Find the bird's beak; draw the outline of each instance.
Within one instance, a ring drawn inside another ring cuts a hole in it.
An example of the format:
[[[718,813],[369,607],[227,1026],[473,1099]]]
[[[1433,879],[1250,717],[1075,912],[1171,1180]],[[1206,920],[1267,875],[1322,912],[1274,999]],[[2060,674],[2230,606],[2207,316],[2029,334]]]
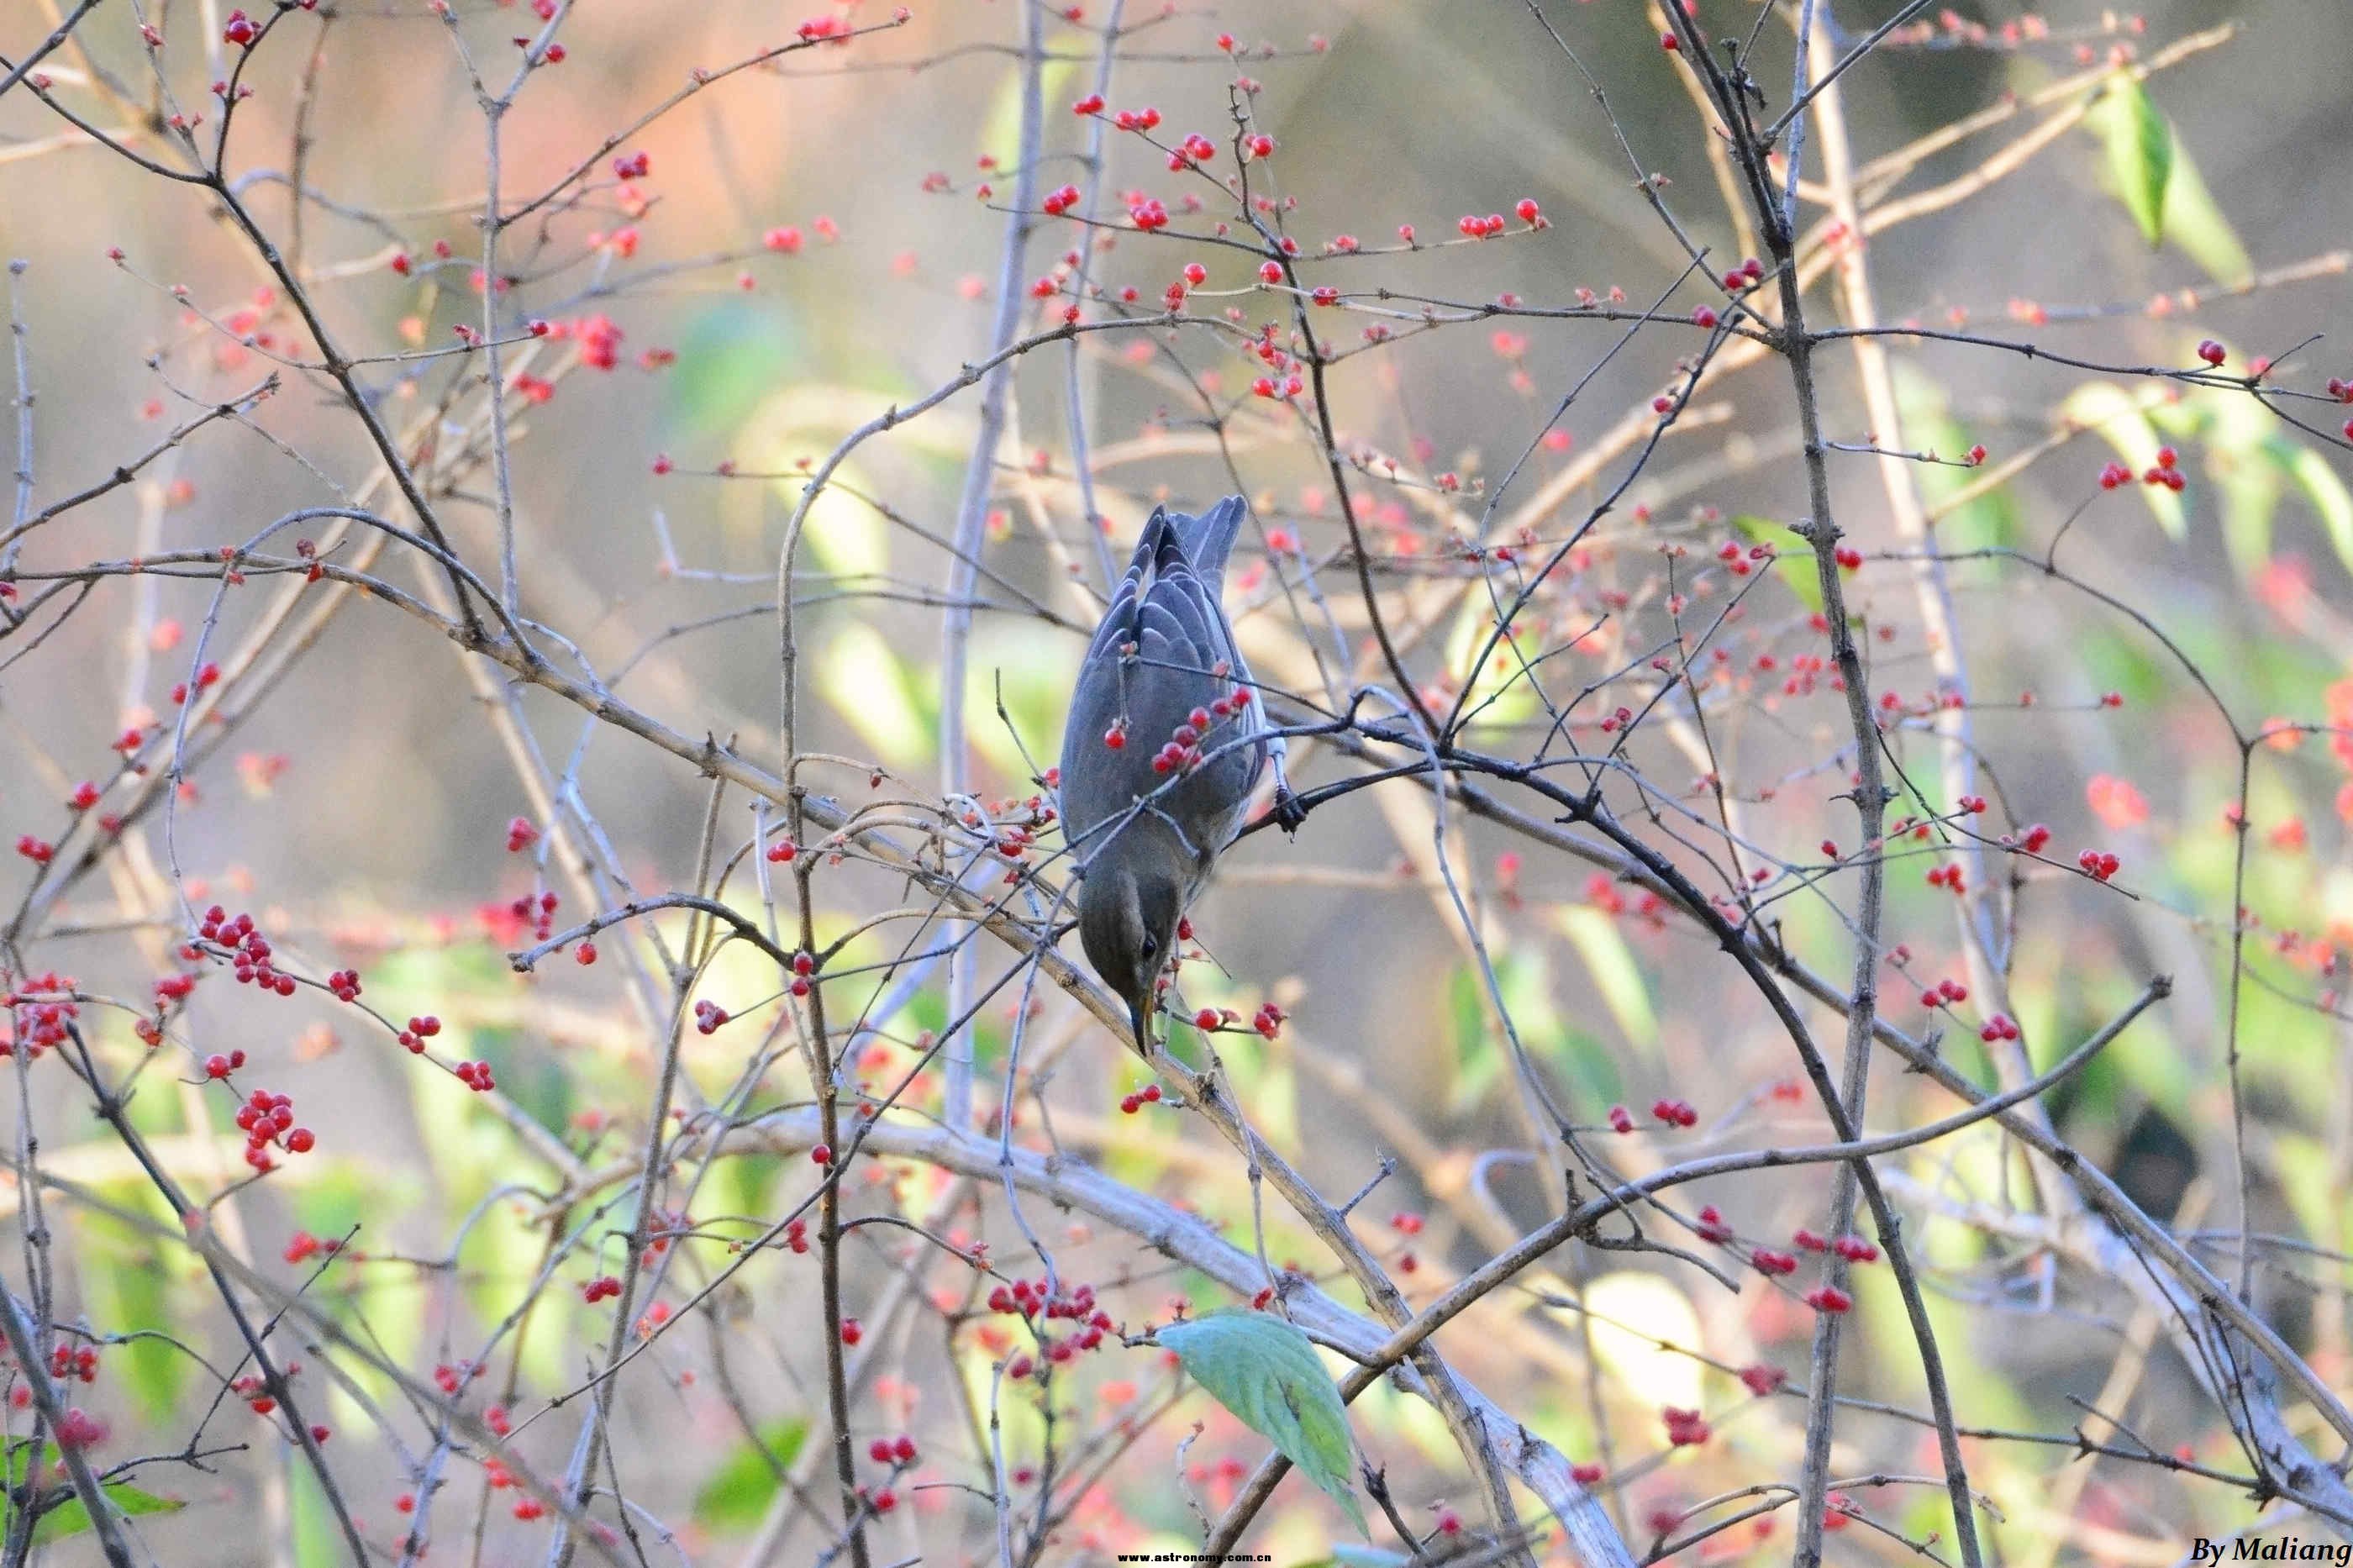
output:
[[[1137,1048],[1140,1055],[1147,1058],[1151,1056],[1151,1042],[1149,1029],[1149,1011],[1144,1004],[1130,1000],[1129,1006]]]

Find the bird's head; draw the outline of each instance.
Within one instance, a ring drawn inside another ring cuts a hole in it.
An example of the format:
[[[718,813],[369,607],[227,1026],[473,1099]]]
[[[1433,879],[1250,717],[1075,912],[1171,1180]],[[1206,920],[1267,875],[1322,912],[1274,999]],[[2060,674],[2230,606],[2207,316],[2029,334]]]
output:
[[[1094,971],[1127,1003],[1139,1052],[1149,1055],[1148,1024],[1152,1013],[1157,977],[1174,952],[1183,908],[1179,881],[1154,859],[1154,835],[1123,831],[1089,859],[1078,886],[1079,928],[1083,948]]]

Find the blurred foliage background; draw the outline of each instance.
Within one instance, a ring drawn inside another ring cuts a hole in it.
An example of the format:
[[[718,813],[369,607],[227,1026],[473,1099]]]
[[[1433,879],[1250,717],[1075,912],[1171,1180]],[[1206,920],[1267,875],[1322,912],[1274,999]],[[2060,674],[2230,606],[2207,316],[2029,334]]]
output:
[[[653,173],[510,236],[518,312],[620,333],[609,372],[583,370],[514,407],[513,484],[527,604],[632,702],[774,763],[778,666],[769,598],[797,466],[985,351],[1004,218],[976,189],[1016,150],[1013,3],[922,5],[907,26],[718,84],[631,138]],[[2122,365],[2278,354],[2331,330],[2346,306],[2352,186],[2329,173],[2352,125],[2353,24],[2336,6],[2165,2],[2123,19],[2092,5],[2042,13],[2062,42],[1893,47],[1846,82],[1859,160],[2081,70],[2077,39],[2146,54],[2216,28],[2191,54],[1962,204],[1872,237],[1881,311]],[[461,654],[396,614],[341,616],[190,782],[166,847],[192,902],[249,910],[323,975],[346,963],[387,1016],[433,1013],[450,1055],[492,1062],[507,1101],[599,1167],[626,1163],[660,1042],[633,1012],[617,964],[521,979],[510,901],[539,889],[531,857],[501,853],[506,823],[533,813],[461,677]],[[2030,570],[1957,562],[1949,574],[1974,726],[2003,826],[2116,851],[2116,888],[2038,870],[2016,898],[2011,1004],[2038,1064],[2053,1061],[2161,972],[2166,1005],[2052,1099],[2058,1129],[2232,1268],[2232,1110],[2225,1060],[2238,756],[2195,683],[2143,627]],[[1186,980],[1188,1004],[1286,1007],[1280,1041],[1219,1042],[1249,1118],[1330,1194],[1404,1166],[1357,1215],[1420,1300],[1556,1203],[1482,984],[1435,874],[1428,797],[1399,786],[1319,810],[1295,839],[1250,838],[1195,921],[1220,972]],[[1961,347],[1896,351],[1907,445],[2048,451],[2000,482],[1919,469],[1937,542],[2062,559],[2142,613],[2203,670],[2234,715],[2353,723],[2353,505],[2344,462],[2241,400]],[[1634,189],[1592,96],[1519,8],[1265,1],[1133,34],[1112,102],[1222,135],[1231,65],[1208,44],[1221,26],[1278,56],[1244,62],[1310,251],[1343,233],[1451,237],[1456,216],[1534,197],[1552,226],[1509,243],[1425,250],[1330,269],[1347,287],[1561,305],[1579,288],[1654,295],[1683,258]],[[321,1151],[220,1211],[237,1245],[276,1274],[296,1235],[355,1235],[369,1256],[312,1288],[391,1360],[426,1376],[535,1290],[546,1169],[509,1119],[329,1005],[205,985],[184,1017],[196,1054],[237,1044],[292,1092]],[[193,409],[244,390],[267,368],[188,310],[290,330],[249,249],[202,195],[80,144],[28,92],[0,100],[0,253],[30,263],[16,285],[44,501],[103,475]],[[251,66],[231,174],[286,244],[299,117],[313,290],[346,345],[392,354],[477,320],[481,121],[443,23],[406,0],[331,8]],[[1762,1363],[1802,1373],[1810,1312],[1752,1278],[1737,1293],[1673,1263],[1573,1249],[1439,1342],[1535,1431],[1608,1464],[1638,1547],[1682,1507],[1796,1470],[1800,1405],[1751,1397],[1736,1373]],[[1690,1100],[1700,1132],[1619,1140],[1629,1170],[1710,1141],[1817,1141],[1819,1118],[1774,1092],[1795,1064],[1769,1016],[1690,927],[1648,918],[1590,868],[1477,825],[1456,825],[1479,922],[1517,1029],[1577,1118]],[[2353,942],[2343,752],[2324,736],[2255,754],[2239,1048],[2259,1228],[2320,1250],[2266,1252],[2257,1300],[2335,1385],[2347,1375],[2342,1253],[2353,1127],[2337,971]],[[1967,1424],[2063,1436],[2101,1408],[2168,1453],[2239,1467],[2226,1426],[2101,1282],[2058,1271],[1969,1207],[2018,1199],[2023,1168],[1989,1132],[1909,1163],[1937,1321]],[[815,749],[872,761],[919,793],[936,790],[941,551],[974,437],[969,395],[861,447],[815,510],[801,637]],[[633,1501],[678,1530],[674,1556],[733,1563],[773,1515],[786,1465],[821,1420],[806,1260],[762,1260],[622,1384],[617,1417]],[[51,832],[124,726],[171,712],[213,584],[105,582],[88,607],[1,674],[0,795],[16,832]],[[372,462],[346,411],[303,376],[26,544],[27,568],[213,546],[363,479]],[[1491,477],[1620,328],[1532,319],[1409,337],[1335,377],[1343,429],[1419,474]],[[1694,544],[1778,537],[1804,506],[1785,385],[1771,362],[1712,389],[1630,491],[1587,581],[1636,607],[1576,679],[1667,636],[1660,562],[1643,530]],[[782,39],[797,20],[764,5],[583,7],[503,124],[501,190],[542,189],[702,68]],[[35,1081],[44,1163],[88,1200],[54,1213],[64,1294],[99,1331],[165,1326],[228,1353],[173,1221],[89,1112],[86,1097]],[[2242,1496],[2063,1444],[1972,1442],[2006,1561],[2158,1563],[2250,1521]],[[1841,769],[1823,770],[1844,721],[1755,662],[1807,646],[1802,581],[1747,600],[1716,742],[1747,837],[1790,860],[1852,832]],[[1059,997],[1043,1003],[1053,1134],[1070,1153],[1248,1237],[1252,1190],[1173,1113],[1119,1114],[1145,1079]],[[1122,552],[1150,505],[1222,493],[1228,478],[1182,379],[1113,334],[1085,341],[1082,377],[1110,550]],[[1737,256],[1703,132],[1644,8],[1546,3],[1696,240]],[[708,784],[541,692],[521,699],[542,752],[601,821],[641,890],[688,884]],[[163,1488],[193,1505],[142,1531],[161,1562],[329,1562],[334,1540],[301,1468],[232,1405],[216,1431],[256,1443]],[[1258,520],[1234,598],[1252,658],[1276,681],[1312,685],[1311,647],[1274,582],[1267,530],[1315,557],[1342,538],[1327,477],[1304,434],[1245,406],[1225,432]],[[1015,588],[1075,622],[1058,555],[1094,567],[1070,477],[1065,357],[1059,345],[1024,362],[986,561]],[[1064,1533],[1063,1555],[1180,1548],[1195,1538],[1173,1476],[1215,1500],[1264,1450],[1198,1393],[1144,1430]],[[971,658],[976,764],[986,794],[1035,789],[1084,633],[1029,613],[985,615]],[[988,1381],[989,1346],[913,1310],[862,1397],[877,1431],[922,1435],[926,1479],[972,1480],[976,1456],[943,1378]],[[136,877],[83,881],[28,960],[90,991],[142,996],[174,932],[142,923]],[[1934,696],[1902,550],[1865,458],[1839,468],[1841,523],[1873,558],[1852,590],[1875,626],[1874,685]],[[214,1384],[154,1340],[111,1346],[85,1400],[111,1424],[111,1457],[170,1450]],[[1377,1385],[1354,1409],[1360,1440],[1422,1525],[1476,1500],[1426,1406]],[[1569,471],[1659,388],[1686,341],[1648,333],[1602,371],[1513,498]],[[492,1368],[519,1413],[574,1384],[602,1344],[605,1315],[548,1289]],[[359,1369],[325,1397],[332,1454],[373,1537],[396,1541],[397,1454],[368,1435],[390,1385]],[[1223,1293],[1074,1217],[1051,1217],[1066,1266],[1122,1292],[1129,1321]],[[237,1142],[199,1091],[155,1073],[132,1107],[175,1171],[211,1192],[232,1177]],[[1897,860],[1889,935],[1910,945],[1888,1006],[1907,1029],[1930,1022],[1908,993],[1960,970],[1949,896]],[[1884,1270],[1864,1272],[1848,1388],[1912,1409],[1919,1376]],[[748,951],[733,949],[700,992],[741,1011],[734,1031],[686,1038],[704,1098],[726,1089],[776,990]],[[536,1561],[546,1528],[454,1479],[433,1560]],[[1081,121],[1102,16],[1056,24],[1045,186],[1080,176]],[[1693,1194],[1761,1237],[1820,1223],[1828,1179],[1810,1172]],[[1108,1430],[1166,1384],[1150,1350],[1118,1349],[1065,1387],[1081,1430]],[[1482,503],[1426,487],[1364,485],[1387,537],[1434,559]],[[995,1550],[969,1498],[916,1493],[884,1551],[979,1562]],[[1906,1558],[1943,1525],[1934,1486],[1887,1486],[1854,1500],[1895,1533],[1842,1531],[1840,1559]],[[789,1151],[719,1162],[696,1218],[779,1213],[807,1179]],[[1837,1475],[1936,1470],[1927,1428],[1857,1411],[1841,1424]],[[55,90],[104,120],[105,93],[77,69],[144,84],[136,28],[106,7]],[[1127,231],[1094,274],[1148,300],[1197,253]],[[1294,1481],[1261,1536],[1279,1562],[1328,1547],[1339,1512]],[[185,101],[205,101],[210,2],[170,12],[169,73]],[[2137,207],[2118,142],[2171,126],[2170,207]],[[380,365],[368,376],[404,427],[443,394],[448,365]],[[457,30],[501,80],[528,14],[470,2]],[[859,1203],[930,1216],[946,1178],[877,1162]],[[1829,973],[1846,933],[1815,900],[1781,906],[1789,944]],[[2032,116],[1928,158],[1913,188],[1978,171]],[[855,868],[818,882],[841,930],[897,893]],[[1250,363],[1205,336],[1187,341],[1221,408],[1248,386]],[[1874,1122],[1947,1112],[1952,1102],[1891,1070]],[[2094,476],[2179,446],[2181,494]],[[1432,678],[1462,677],[1483,605],[1424,651]],[[904,1264],[881,1246],[853,1252],[852,1297],[872,1301]],[[1871,435],[1842,356],[1829,370],[1833,434]],[[2300,385],[2348,370],[2333,341],[2305,346],[2282,373]],[[1321,1274],[1313,1242],[1269,1206],[1266,1248]],[[1114,136],[1107,192],[1169,183]],[[1660,1406],[1706,1408],[1716,1435],[1670,1449]],[[1955,1008],[1949,1057],[1986,1082],[1973,1009]],[[570,1420],[542,1423],[517,1451],[561,1471]],[[1676,787],[1707,769],[1668,741],[1636,747]],[[0,47],[46,35],[45,0],[0,15]],[[1201,248],[1250,322],[1252,263]],[[1009,1018],[976,1025],[982,1082],[1001,1069]],[[93,1025],[111,1060],[144,1056],[122,1014]],[[1786,99],[1786,29],[1768,26],[1762,81]],[[468,555],[491,557],[481,508],[454,507]],[[1567,486],[1539,523],[1567,526],[1599,492]],[[1894,742],[1940,810],[1932,746]],[[1040,1441],[1034,1412],[1008,1401],[1008,1449]],[[1486,732],[1525,736],[1527,703],[1497,705]],[[1745,27],[1755,8],[1706,0],[1710,26]],[[2293,281],[2232,291],[2252,273],[2315,263]],[[1777,1552],[1744,1530],[1693,1550]],[[893,1038],[946,1017],[928,993]],[[808,1561],[815,1534],[786,1536],[771,1561]],[[1077,232],[1049,225],[1030,275]]]

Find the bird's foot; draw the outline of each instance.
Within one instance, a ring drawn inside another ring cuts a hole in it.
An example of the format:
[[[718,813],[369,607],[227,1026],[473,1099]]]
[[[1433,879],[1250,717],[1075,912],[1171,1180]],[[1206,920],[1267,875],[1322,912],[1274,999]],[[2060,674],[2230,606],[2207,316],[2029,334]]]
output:
[[[1292,791],[1287,783],[1279,783],[1276,788],[1271,808],[1271,813],[1286,834],[1294,835],[1299,827],[1307,820],[1308,811],[1298,795]]]

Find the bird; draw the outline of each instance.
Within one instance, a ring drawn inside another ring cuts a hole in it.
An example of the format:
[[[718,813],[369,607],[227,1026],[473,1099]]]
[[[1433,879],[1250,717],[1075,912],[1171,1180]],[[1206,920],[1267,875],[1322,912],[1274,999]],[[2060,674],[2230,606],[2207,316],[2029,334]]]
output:
[[[1155,508],[1079,668],[1060,756],[1058,814],[1077,867],[1076,925],[1091,967],[1127,1005],[1139,1053],[1148,1056],[1158,977],[1175,951],[1180,921],[1249,816],[1254,795],[1271,772],[1275,781],[1275,810],[1287,828],[1303,816],[1283,773],[1283,745],[1238,648],[1220,601],[1226,563],[1246,512],[1243,498],[1232,495],[1197,516]]]

